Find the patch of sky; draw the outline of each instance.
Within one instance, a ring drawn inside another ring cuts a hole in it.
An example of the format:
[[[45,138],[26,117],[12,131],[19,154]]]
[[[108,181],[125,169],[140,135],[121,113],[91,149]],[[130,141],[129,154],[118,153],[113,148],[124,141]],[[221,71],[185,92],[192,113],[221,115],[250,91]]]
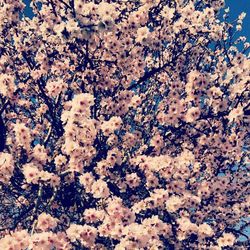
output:
[[[225,0],[226,8],[229,7],[230,10],[229,15],[229,21],[233,21],[234,20],[243,12],[247,13],[246,14],[246,16],[244,20],[243,21],[242,30],[243,31],[239,32],[240,36],[246,36],[247,39],[250,43],[250,28],[249,30],[250,24],[250,4],[249,0],[237,0],[239,1],[233,0]]]
[[[40,141],[40,139],[38,138],[33,141],[33,146],[35,146],[39,144],[41,144]]]
[[[30,99],[33,104],[36,104],[37,102],[37,100],[35,96],[32,96],[34,97],[30,97],[32,98]]]
[[[35,15],[33,12],[31,7],[30,6],[31,1],[29,0],[23,0],[23,2],[24,2],[26,6],[24,10],[24,14],[26,17],[33,18]]]
[[[24,10],[24,15],[25,17],[29,17],[31,20],[35,15],[35,14],[32,9],[30,5],[31,4],[31,0],[23,0],[23,1],[26,6]],[[42,6],[42,3],[41,2],[37,2],[36,5],[39,10],[41,10]]]
[[[241,242],[243,242],[247,240],[247,236],[248,238],[250,235],[250,227],[249,223],[250,221],[250,217],[246,218],[242,218],[242,220],[237,224],[236,225],[234,228],[237,230],[240,230],[243,226],[244,228],[241,232],[244,234],[240,234],[240,235],[237,240]]]

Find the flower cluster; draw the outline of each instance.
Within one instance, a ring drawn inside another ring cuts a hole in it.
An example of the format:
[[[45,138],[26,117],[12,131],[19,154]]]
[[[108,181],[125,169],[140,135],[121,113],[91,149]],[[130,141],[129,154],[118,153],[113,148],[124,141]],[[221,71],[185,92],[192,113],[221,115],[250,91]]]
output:
[[[15,232],[11,235],[7,235],[0,240],[1,247],[4,249],[14,249],[21,250],[26,249],[29,247],[30,243],[30,237],[29,233],[25,230],[21,230],[16,232]]]
[[[225,0],[147,0],[125,1],[95,0],[31,1],[30,6],[33,14],[27,19],[25,5],[21,0],[5,0],[1,2],[0,15],[0,213],[0,250],[27,250],[112,249],[121,250],[192,249],[196,250],[245,249],[250,243],[245,231],[249,224],[249,172],[249,86],[250,74],[249,43],[246,38],[237,34],[242,28],[244,12],[233,23],[229,22],[229,9],[224,9]]]
[[[13,98],[13,95],[16,89],[14,76],[13,76],[9,74],[0,74],[0,94],[1,94],[6,97],[11,98]]]
[[[90,119],[90,107],[94,105],[94,97],[88,93],[76,95],[69,104],[68,102],[69,110],[65,110],[62,116],[62,121],[66,122],[64,129],[65,129],[65,142],[63,147],[63,151],[66,155],[70,155],[70,159],[68,165],[68,170],[73,171],[82,172],[82,167],[81,163],[84,159],[87,165],[88,160],[90,162],[95,154],[96,150],[92,145],[96,136],[97,131],[95,121],[92,119]]]
[[[13,174],[14,168],[14,161],[12,155],[7,153],[0,152],[0,181],[4,183],[8,183]]]
[[[32,164],[33,163],[28,163],[23,166],[23,172],[26,182],[30,184],[38,184],[39,181],[42,181],[47,183],[53,186],[55,186],[59,185],[60,181],[60,178],[56,175],[47,171],[41,170],[37,166]]]
[[[95,227],[93,227],[86,225],[81,225],[71,224],[69,228],[68,228],[66,232],[71,241],[75,241],[78,240],[86,247],[90,247],[94,245],[95,239],[97,235],[97,231]]]
[[[37,219],[37,223],[36,227],[42,231],[46,231],[52,229],[54,229],[57,225],[57,219],[53,218],[50,214],[43,213],[39,215]]]
[[[235,238],[234,234],[230,233],[225,233],[218,239],[218,243],[219,247],[232,246],[233,246],[236,238]]]
[[[109,195],[110,194],[109,189],[106,182],[100,179],[96,181],[92,184],[91,191],[92,194],[93,192],[93,197],[96,198],[107,198]]]
[[[18,146],[22,146],[27,150],[31,149],[30,148],[30,144],[32,139],[31,135],[31,131],[30,130],[25,124],[26,123],[17,123],[14,125],[15,137],[16,143]]]
[[[108,136],[114,133],[114,131],[120,129],[122,125],[122,121],[120,117],[114,116],[115,117],[111,117],[108,121],[103,121],[101,125],[101,129],[104,135],[107,136]]]
[[[58,95],[62,92],[63,92],[67,90],[67,84],[61,79],[59,79],[54,81],[50,81],[46,84],[46,88],[47,90],[49,95],[53,97],[59,96]]]

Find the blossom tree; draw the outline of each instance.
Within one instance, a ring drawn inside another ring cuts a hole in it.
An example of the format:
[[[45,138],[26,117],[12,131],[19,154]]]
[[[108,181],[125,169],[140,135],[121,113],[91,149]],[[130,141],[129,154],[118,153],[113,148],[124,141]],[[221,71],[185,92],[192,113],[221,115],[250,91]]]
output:
[[[34,17],[27,17],[24,13],[25,5],[22,0],[0,0],[0,140],[0,250],[26,250],[113,249],[117,250],[162,249],[246,249],[250,243],[249,236],[246,230],[249,226],[249,124],[250,58],[246,55],[250,46],[245,37],[238,36],[245,14],[243,13],[232,23],[228,22],[229,11],[224,9],[224,0],[52,0],[32,0],[30,4]]]

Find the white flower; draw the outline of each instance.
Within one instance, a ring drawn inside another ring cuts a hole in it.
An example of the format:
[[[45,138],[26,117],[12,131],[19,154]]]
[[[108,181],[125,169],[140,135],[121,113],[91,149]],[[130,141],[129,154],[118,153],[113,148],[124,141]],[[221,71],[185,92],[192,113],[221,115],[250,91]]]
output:
[[[181,198],[178,196],[171,196],[166,202],[166,209],[170,212],[175,212],[181,207],[183,202]]]
[[[219,243],[217,244],[221,247],[228,246],[233,246],[236,239],[236,237],[231,233],[223,233],[222,237],[219,238],[217,242]]]
[[[238,19],[241,20],[242,20],[246,17],[246,13],[244,12],[243,12],[239,15]]]
[[[149,33],[150,33],[148,28],[146,27],[142,27],[137,30],[137,35],[136,42],[142,42],[148,37]]]
[[[238,118],[244,114],[243,107],[237,107],[239,108],[235,108],[231,110],[228,116],[229,121],[231,122],[237,118]]]
[[[199,224],[198,230],[198,234],[202,236],[207,236],[211,237],[214,233],[214,232],[210,225],[209,225],[205,223],[204,223],[200,225]]]
[[[172,19],[174,15],[175,9],[173,8],[169,8],[168,6],[164,6],[164,8],[163,8],[161,13],[164,18],[168,19]]]

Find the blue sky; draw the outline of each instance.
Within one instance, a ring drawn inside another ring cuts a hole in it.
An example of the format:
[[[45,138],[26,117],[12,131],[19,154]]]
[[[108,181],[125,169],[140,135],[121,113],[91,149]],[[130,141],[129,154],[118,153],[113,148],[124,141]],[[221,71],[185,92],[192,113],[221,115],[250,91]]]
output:
[[[250,0],[225,0],[226,6],[226,7],[230,7],[230,20],[232,20],[236,19],[241,12],[245,12],[247,14],[244,20],[243,21],[243,28],[240,34],[247,37],[248,42],[250,42]]]

